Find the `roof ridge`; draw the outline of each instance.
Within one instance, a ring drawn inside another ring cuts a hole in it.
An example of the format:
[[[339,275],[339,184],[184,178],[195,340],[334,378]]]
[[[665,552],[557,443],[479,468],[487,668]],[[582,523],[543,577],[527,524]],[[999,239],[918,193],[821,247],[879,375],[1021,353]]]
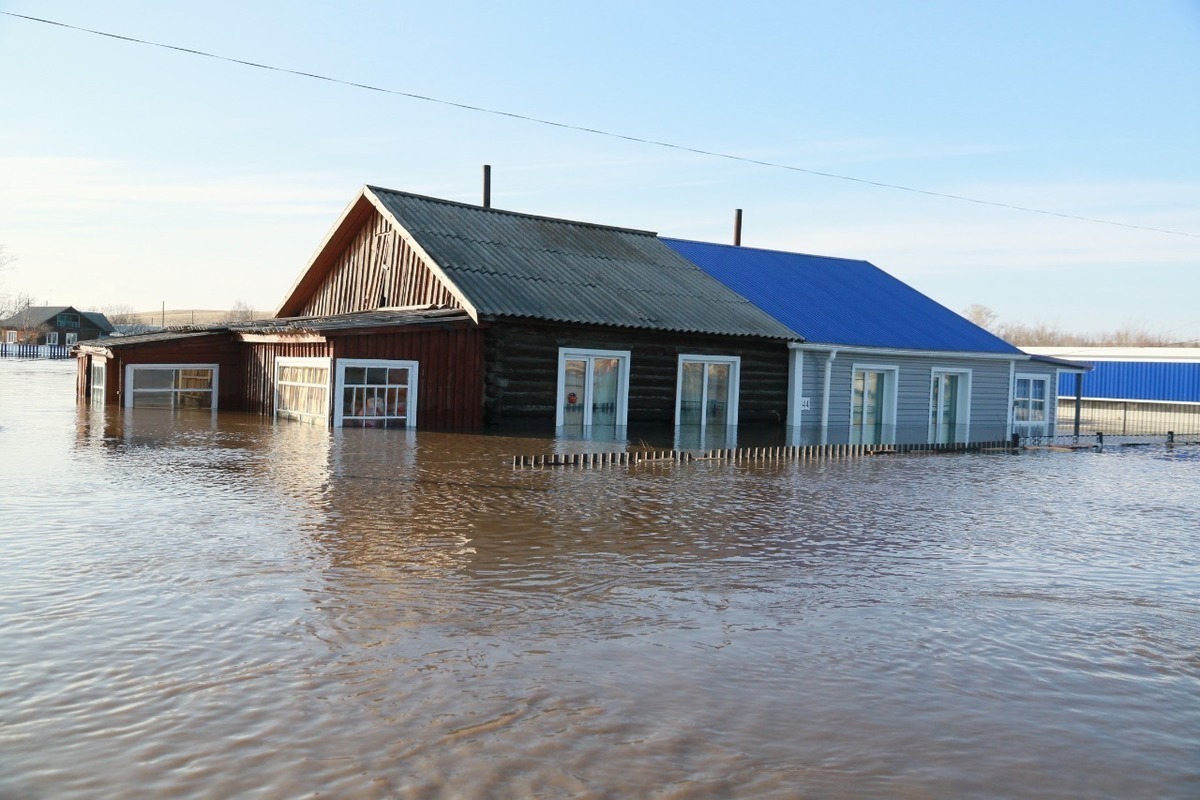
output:
[[[800,256],[810,258],[818,258],[833,261],[838,261],[867,264],[878,269],[880,269],[867,259],[825,255],[819,254],[743,245],[737,245],[720,242],[713,242],[675,237],[658,236],[665,241],[674,241],[683,243],[709,246],[732,250],[751,251],[789,256]]]
[[[367,184],[366,188],[375,193],[381,192],[433,203],[457,207],[484,213],[492,213],[534,220],[640,235],[658,238],[658,233],[654,231],[548,216],[484,206],[398,190]]]

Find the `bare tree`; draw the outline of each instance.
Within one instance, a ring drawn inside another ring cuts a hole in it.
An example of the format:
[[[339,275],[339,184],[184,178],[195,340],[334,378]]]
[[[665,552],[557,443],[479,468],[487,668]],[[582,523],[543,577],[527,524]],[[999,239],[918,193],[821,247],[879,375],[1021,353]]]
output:
[[[231,308],[225,321],[237,323],[240,322],[249,322],[255,320],[255,311],[249,304],[242,300],[236,300]]]
[[[987,330],[991,330],[994,324],[998,318],[998,314],[988,307],[984,305],[976,303],[971,305],[962,312],[962,315],[971,322]]]

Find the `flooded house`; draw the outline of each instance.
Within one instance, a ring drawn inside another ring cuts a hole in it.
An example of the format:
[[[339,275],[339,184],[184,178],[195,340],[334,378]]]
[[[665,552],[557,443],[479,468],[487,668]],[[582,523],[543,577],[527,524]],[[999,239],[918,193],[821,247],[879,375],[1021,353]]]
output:
[[[96,402],[138,407],[229,409],[341,427],[393,427],[466,430],[517,425],[598,439],[626,437],[629,426],[673,427],[686,446],[731,446],[739,429],[764,424],[796,444],[957,443],[1005,440],[1015,431],[1032,436],[1053,432],[1056,365],[1036,360],[866,262],[661,238],[650,232],[518,213],[368,186],[345,209],[270,319],[237,324],[183,328],[80,344],[78,392]]]
[[[797,334],[675,252],[653,233],[510,212],[366,186],[345,210],[270,320],[170,331],[85,343],[79,349],[78,390],[94,400],[134,408],[152,406],[236,409],[336,426],[464,429],[521,423],[618,437],[632,423],[730,429],[747,422],[781,423],[787,412],[787,345]]]

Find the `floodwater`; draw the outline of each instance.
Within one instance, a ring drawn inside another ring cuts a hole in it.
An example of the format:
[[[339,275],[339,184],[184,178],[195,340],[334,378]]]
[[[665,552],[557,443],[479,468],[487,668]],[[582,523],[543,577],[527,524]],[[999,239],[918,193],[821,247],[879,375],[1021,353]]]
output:
[[[717,798],[1200,798],[1200,447],[1155,447],[1017,455],[900,456],[781,464],[705,463],[514,471],[510,456],[548,452],[550,441],[377,430],[330,432],[299,423],[271,424],[249,416],[78,410],[71,363],[0,362],[0,798]]]

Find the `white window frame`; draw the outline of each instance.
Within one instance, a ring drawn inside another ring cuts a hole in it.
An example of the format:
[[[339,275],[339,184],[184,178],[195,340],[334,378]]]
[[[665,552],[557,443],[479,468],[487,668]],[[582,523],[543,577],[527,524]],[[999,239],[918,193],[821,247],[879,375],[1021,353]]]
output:
[[[146,363],[144,364],[128,364],[125,368],[124,397],[124,407],[128,409],[134,409],[134,399],[136,393],[159,393],[172,392],[176,393],[200,391],[193,389],[158,389],[134,390],[134,375],[137,370],[177,370],[186,369],[191,370],[208,369],[212,371],[212,385],[211,390],[211,412],[215,414],[218,408],[219,392],[219,364],[213,363]]]
[[[954,443],[965,443],[970,441],[970,423],[971,395],[973,379],[973,371],[969,368],[935,366],[931,370],[930,376],[929,401],[930,417],[934,417],[933,379],[939,377],[949,375],[957,375],[960,379],[960,389],[957,401],[956,419],[960,420],[956,425]],[[928,441],[933,444],[936,440],[937,428],[935,422],[931,418],[928,435]],[[940,408],[935,411],[940,417]],[[962,431],[961,437],[958,431]]]
[[[593,369],[589,368],[594,359],[618,359],[618,378],[616,418],[615,424],[617,428],[627,427],[629,383],[631,351],[622,351],[576,348],[560,348],[558,361],[555,423],[557,427],[564,427],[563,407],[566,398],[565,385],[565,365],[568,360],[586,360],[590,366],[585,372],[585,394],[589,399],[592,395]],[[592,409],[590,403],[586,403],[583,410],[584,414],[583,425],[586,430],[591,426]]]
[[[8,330],[6,333],[6,344],[15,344],[17,341],[17,330]]]
[[[737,427],[739,412],[740,380],[740,356],[685,354],[681,354],[678,360],[675,411],[675,426],[680,426],[684,369],[686,363],[698,363],[705,366],[705,379],[702,386],[702,408],[700,416],[700,426],[701,430],[707,427],[707,415],[703,410],[708,401],[707,366],[713,364],[725,364],[730,366],[729,377],[729,391],[726,427]]]
[[[327,357],[280,357],[275,360],[273,405],[275,418],[290,419],[328,426],[330,417],[330,394],[334,372],[332,359]],[[287,410],[280,411],[280,387],[284,385],[292,385],[307,388],[324,388],[324,413],[318,414]],[[328,370],[326,383],[322,385],[281,380],[280,373],[285,367],[307,367],[324,368]]]
[[[65,334],[65,342],[66,346],[71,346],[77,344],[78,340],[78,334],[73,332],[69,332]]]
[[[849,437],[852,444],[863,444],[861,427],[855,442],[854,399],[854,388],[858,373],[875,372],[885,373],[881,423],[882,433],[880,441],[873,444],[891,444],[895,443],[899,376],[899,369],[897,365],[863,363],[852,363],[849,399]]]
[[[51,331],[46,333],[46,346],[58,346],[59,335],[57,331]]]
[[[1057,375],[1053,376],[1039,373],[1018,373],[1014,374],[1013,390],[1011,400],[1012,429],[1014,433],[1019,433],[1022,437],[1031,436],[1050,436],[1053,432],[1053,415],[1057,402]],[[1017,385],[1021,380],[1040,381],[1044,382],[1046,387],[1044,398],[1044,419],[1040,424],[1040,432],[1035,432],[1031,429],[1040,423],[1031,424],[1027,421],[1018,421],[1017,416]]]
[[[379,368],[399,369],[406,368],[410,370],[410,378],[407,388],[406,429],[413,429],[417,426],[419,362],[414,360],[342,358],[335,360],[333,373],[334,377],[333,389],[334,405],[333,427],[343,427],[344,415],[344,394],[345,372],[348,367]]]

